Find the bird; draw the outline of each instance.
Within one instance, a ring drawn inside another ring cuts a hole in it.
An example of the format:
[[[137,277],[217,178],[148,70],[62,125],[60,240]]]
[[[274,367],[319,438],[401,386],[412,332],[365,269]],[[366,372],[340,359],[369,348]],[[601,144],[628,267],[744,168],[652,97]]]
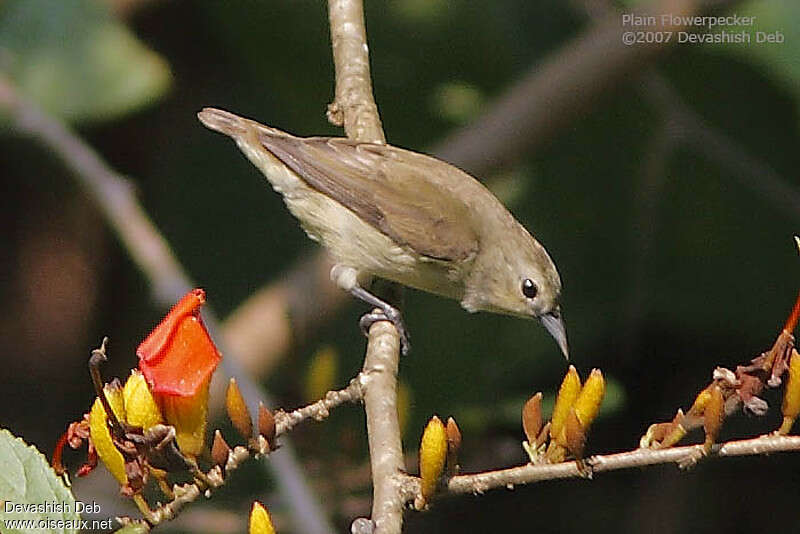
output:
[[[458,301],[469,312],[483,311],[539,320],[554,339],[567,360],[569,353],[566,331],[560,307],[561,280],[556,267],[546,250],[513,216],[489,190],[469,174],[437,158],[386,144],[368,143],[334,137],[299,137],[220,109],[204,108],[197,116],[206,127],[231,137],[249,160],[260,170],[311,239],[321,243],[335,260],[330,274],[334,284],[381,311],[366,314],[361,321],[362,330],[376,320],[389,320],[398,328],[403,354],[410,349],[409,336],[398,309],[369,291],[370,283],[377,277]]]

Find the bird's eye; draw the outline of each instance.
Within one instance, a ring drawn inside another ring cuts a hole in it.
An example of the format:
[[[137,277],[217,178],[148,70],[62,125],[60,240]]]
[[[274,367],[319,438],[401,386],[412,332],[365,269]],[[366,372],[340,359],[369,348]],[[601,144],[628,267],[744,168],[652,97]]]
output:
[[[535,283],[531,279],[525,278],[522,284],[522,292],[524,296],[531,299],[535,298],[538,292],[538,289]]]

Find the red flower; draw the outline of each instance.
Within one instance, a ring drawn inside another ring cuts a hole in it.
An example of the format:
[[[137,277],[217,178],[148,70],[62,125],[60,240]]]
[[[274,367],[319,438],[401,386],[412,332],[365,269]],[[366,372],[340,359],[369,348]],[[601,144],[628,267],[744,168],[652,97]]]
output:
[[[200,307],[205,303],[205,292],[201,289],[194,289],[183,297],[170,311],[164,319],[138,347],[139,367],[146,379],[153,393],[186,397],[195,395],[206,384],[222,357],[210,337],[200,316]]]

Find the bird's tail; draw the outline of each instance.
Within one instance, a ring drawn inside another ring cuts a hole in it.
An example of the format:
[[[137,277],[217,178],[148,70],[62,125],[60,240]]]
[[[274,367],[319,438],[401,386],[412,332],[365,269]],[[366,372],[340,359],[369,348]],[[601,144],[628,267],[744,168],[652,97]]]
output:
[[[287,135],[280,131],[269,127],[252,120],[244,118],[230,112],[215,108],[205,108],[197,114],[200,121],[207,127],[211,129],[227,135],[235,139],[242,137],[252,130],[274,135]]]

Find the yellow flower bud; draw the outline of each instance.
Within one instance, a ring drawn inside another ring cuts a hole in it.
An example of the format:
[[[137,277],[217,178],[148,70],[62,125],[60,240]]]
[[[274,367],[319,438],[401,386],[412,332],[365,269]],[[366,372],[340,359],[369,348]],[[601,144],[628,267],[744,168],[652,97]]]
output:
[[[226,391],[226,407],[228,415],[232,423],[239,433],[246,439],[252,438],[252,421],[251,416],[243,397],[234,378],[231,378]]]
[[[698,416],[703,414],[709,401],[711,400],[711,392],[710,387],[707,387],[698,394],[695,400],[688,413],[695,416]]]
[[[255,501],[251,509],[249,521],[249,534],[275,534],[275,530],[268,512],[259,502]]]
[[[788,434],[800,412],[800,353],[793,348],[790,360],[789,369],[782,406],[783,418],[783,422],[778,432],[779,434],[784,435]]]
[[[599,369],[593,369],[590,375],[587,379],[576,400],[574,406],[576,415],[584,430],[587,431],[597,414],[605,394],[605,382],[602,373]]]
[[[404,435],[407,428],[411,410],[413,396],[410,388],[404,381],[399,381],[398,384],[397,393],[398,419],[401,436]]]
[[[570,409],[574,404],[581,390],[581,383],[580,378],[574,366],[570,365],[568,371],[563,380],[558,393],[551,421],[550,434],[552,439],[560,440],[564,439],[563,435],[564,425]]]
[[[130,376],[126,382],[122,393],[125,409],[125,419],[128,424],[146,429],[163,422],[163,418],[160,410],[149,388],[143,375],[137,370],[133,370]]]
[[[123,456],[114,444],[108,427],[106,412],[99,398],[96,398],[89,415],[90,438],[99,458],[119,483],[123,485],[127,483]],[[104,388],[105,395],[118,420],[125,420],[125,414],[122,390],[107,384]]]
[[[704,444],[704,449],[708,454],[719,433],[725,416],[724,409],[724,397],[721,390],[718,385],[714,384],[709,388],[709,398],[704,411],[704,428],[706,436]]]
[[[167,423],[175,427],[177,444],[180,450],[184,455],[193,456],[199,455],[203,449],[207,419],[207,405],[210,380],[210,375],[205,384],[201,386],[195,395],[185,397],[175,395],[159,394],[158,398],[164,418]]]
[[[421,441],[419,456],[422,498],[425,502],[435,493],[438,482],[444,468],[447,451],[447,440],[445,426],[437,416],[433,416],[425,428]]]
[[[333,389],[337,378],[338,358],[336,350],[329,346],[325,346],[315,352],[311,359],[309,367],[307,372],[305,384],[305,394],[307,402],[312,402],[324,397],[327,392]]]

